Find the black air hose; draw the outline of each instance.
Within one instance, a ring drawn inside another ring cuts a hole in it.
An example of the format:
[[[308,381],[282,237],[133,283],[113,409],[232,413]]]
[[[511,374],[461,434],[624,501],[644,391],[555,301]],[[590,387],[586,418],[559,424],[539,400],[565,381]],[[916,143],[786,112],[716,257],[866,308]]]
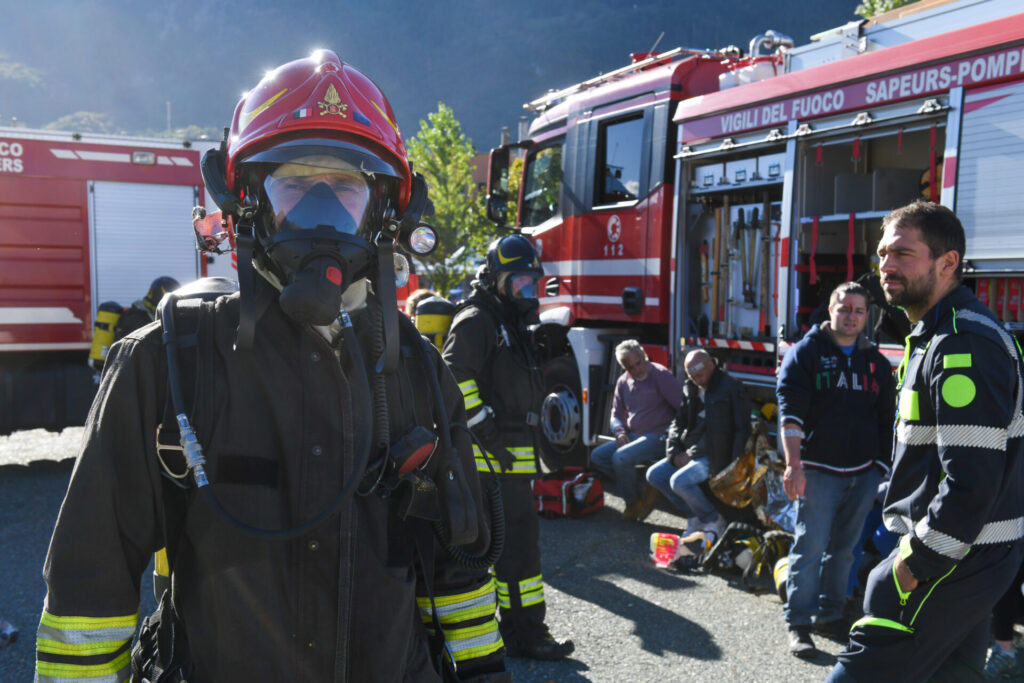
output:
[[[161,316],[164,342],[167,356],[168,372],[172,403],[181,434],[180,439],[189,468],[192,472],[198,488],[203,497],[221,518],[245,533],[269,540],[289,540],[307,533],[338,513],[341,508],[354,493],[369,459],[370,447],[369,438],[369,424],[355,431],[361,438],[356,450],[356,462],[353,473],[329,507],[312,519],[298,526],[286,529],[263,529],[249,525],[236,518],[224,508],[214,493],[205,473],[205,462],[199,442],[189,422],[184,405],[181,389],[174,318],[177,297],[171,292],[164,301]],[[342,321],[342,339],[351,352],[356,389],[366,392],[370,390],[363,357],[348,315],[344,310],[339,317]]]

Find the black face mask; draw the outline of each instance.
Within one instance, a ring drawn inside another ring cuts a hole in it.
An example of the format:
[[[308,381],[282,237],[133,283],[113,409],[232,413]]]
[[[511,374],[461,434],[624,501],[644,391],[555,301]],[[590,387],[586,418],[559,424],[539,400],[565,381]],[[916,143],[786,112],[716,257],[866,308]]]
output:
[[[358,228],[354,219],[326,183],[318,183],[281,220],[279,232],[260,239],[267,257],[277,268],[283,287],[279,300],[283,310],[297,322],[321,325],[330,324],[339,314],[342,294],[351,283],[368,275],[375,251],[368,242],[354,234]]]

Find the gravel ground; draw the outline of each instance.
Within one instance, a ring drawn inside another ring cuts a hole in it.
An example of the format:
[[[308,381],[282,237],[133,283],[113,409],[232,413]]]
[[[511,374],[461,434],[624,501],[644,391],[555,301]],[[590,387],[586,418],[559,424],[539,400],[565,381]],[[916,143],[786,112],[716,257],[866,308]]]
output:
[[[621,522],[622,500],[607,494],[605,510],[580,520],[541,520],[541,528],[549,625],[557,639],[573,638],[577,649],[570,660],[555,663],[507,660],[520,683],[642,681],[817,681],[825,678],[841,645],[816,637],[821,653],[815,660],[801,661],[788,654],[780,601],[774,594],[754,595],[736,586],[730,577],[710,574],[682,574],[654,568],[648,556],[649,535],[657,530],[679,531],[680,518],[658,509],[643,523]],[[39,573],[83,430],[79,427],[56,434],[34,429],[0,438],[0,574],[4,580],[0,612],[22,630],[18,642],[0,651],[0,682],[32,680],[35,630],[46,589]],[[143,614],[152,610],[151,587],[143,585]]]

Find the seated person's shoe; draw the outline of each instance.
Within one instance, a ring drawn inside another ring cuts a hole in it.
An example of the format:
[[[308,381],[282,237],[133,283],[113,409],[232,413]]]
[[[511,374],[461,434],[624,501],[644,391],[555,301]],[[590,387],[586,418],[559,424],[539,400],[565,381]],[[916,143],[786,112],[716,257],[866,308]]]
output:
[[[625,521],[637,521],[641,508],[642,503],[640,499],[639,499],[627,504],[622,512],[621,519]]]
[[[648,484],[644,488],[641,493],[639,500],[639,506],[636,517],[636,521],[642,521],[648,517],[661,497],[660,492],[654,487]]]

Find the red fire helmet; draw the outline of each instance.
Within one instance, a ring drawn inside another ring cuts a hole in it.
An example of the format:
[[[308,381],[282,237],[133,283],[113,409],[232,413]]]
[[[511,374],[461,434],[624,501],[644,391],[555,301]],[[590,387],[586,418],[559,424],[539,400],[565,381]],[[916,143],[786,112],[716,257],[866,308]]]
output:
[[[238,192],[242,164],[272,147],[299,145],[306,140],[319,142],[330,140],[364,149],[394,170],[399,182],[398,199],[399,209],[404,211],[408,205],[411,189],[411,177],[406,148],[390,104],[376,84],[358,69],[341,61],[332,50],[317,50],[310,57],[289,62],[266,74],[257,86],[245,94],[236,106],[229,134],[226,167],[227,184],[232,191]]]

